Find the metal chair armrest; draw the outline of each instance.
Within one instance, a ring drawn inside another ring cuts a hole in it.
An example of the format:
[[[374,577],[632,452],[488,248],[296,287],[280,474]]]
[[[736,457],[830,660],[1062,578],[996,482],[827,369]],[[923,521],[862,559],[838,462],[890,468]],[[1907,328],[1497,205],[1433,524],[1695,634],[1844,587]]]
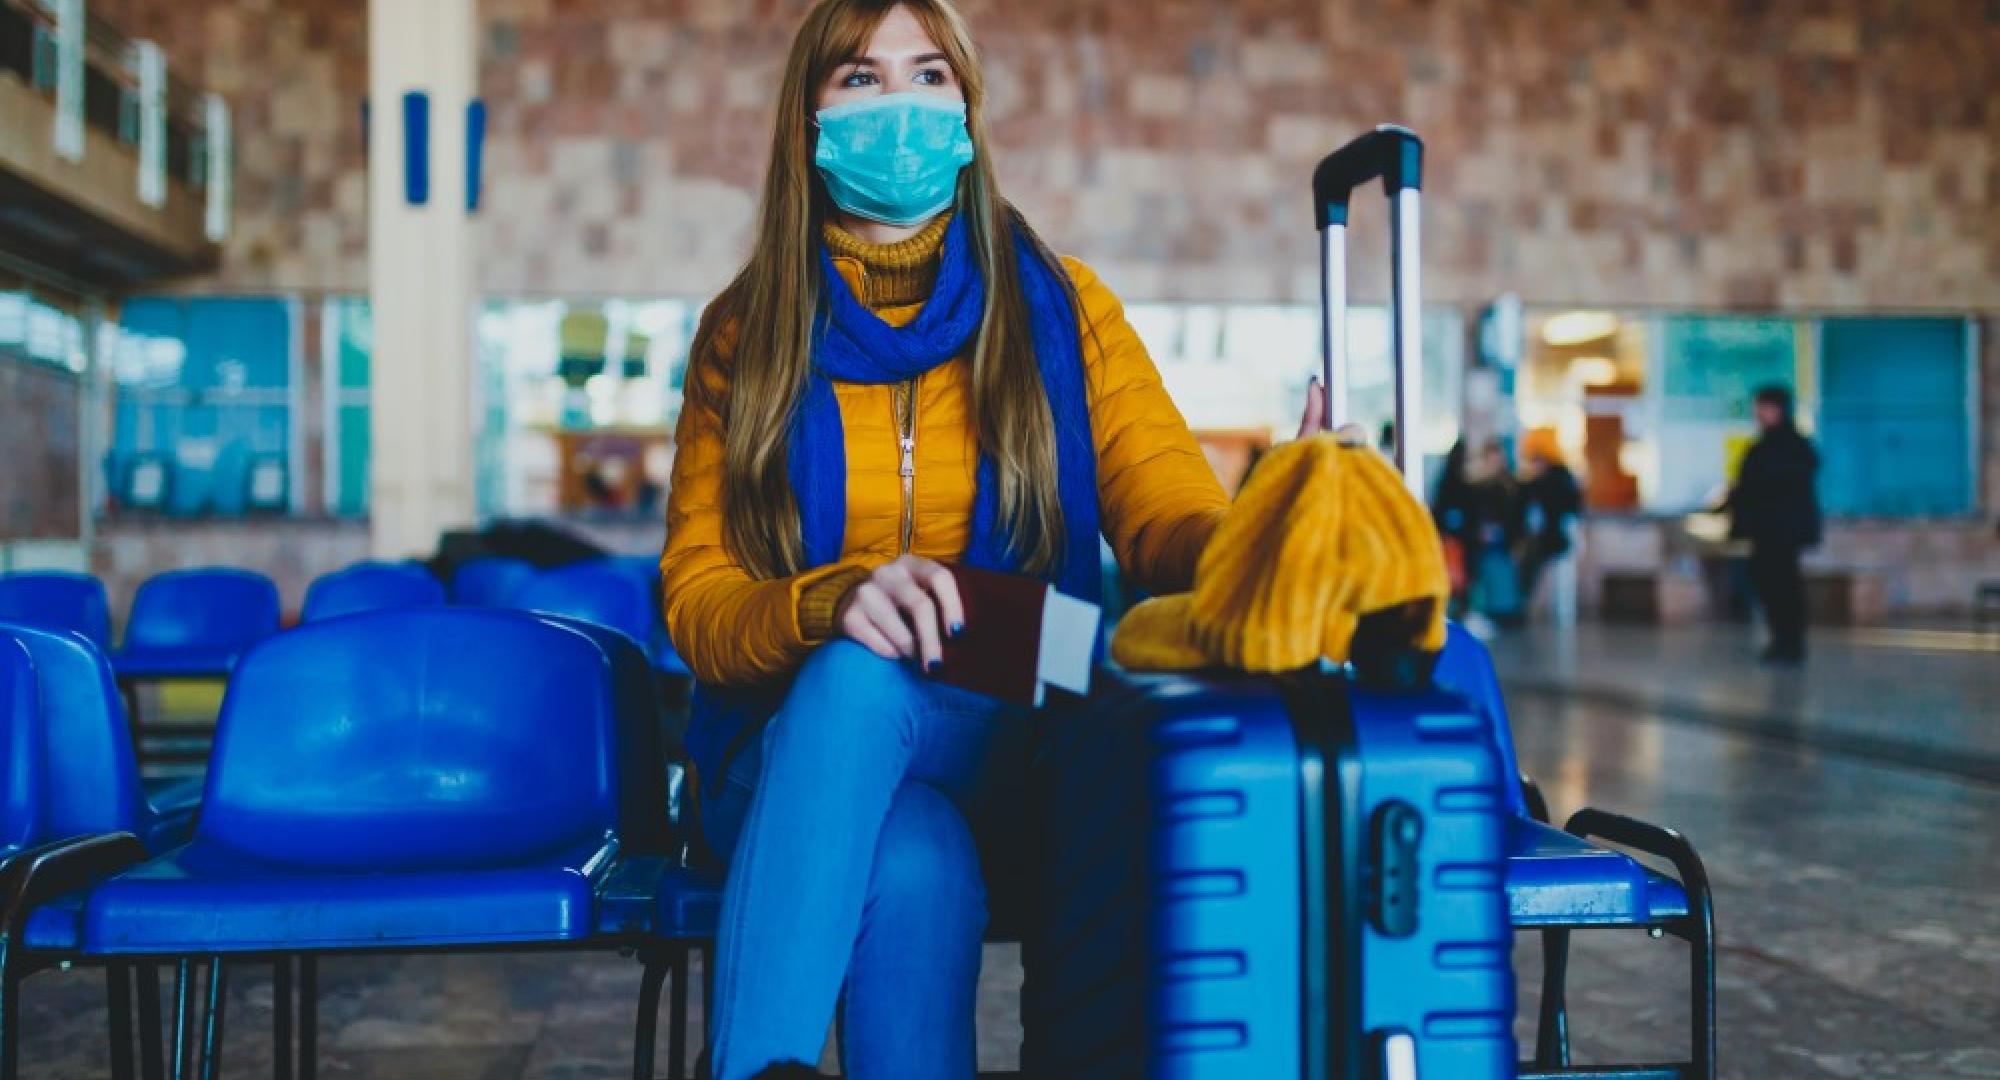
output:
[[[0,932],[12,936],[33,909],[56,897],[90,885],[150,857],[142,842],[131,833],[119,832],[72,838],[27,849],[7,859],[0,869]]]
[[[1564,828],[1568,833],[1587,839],[1601,839],[1670,861],[1696,909],[1689,913],[1705,922],[1712,920],[1709,879],[1703,862],[1693,845],[1678,831],[1613,812],[1585,807],[1572,814]]]

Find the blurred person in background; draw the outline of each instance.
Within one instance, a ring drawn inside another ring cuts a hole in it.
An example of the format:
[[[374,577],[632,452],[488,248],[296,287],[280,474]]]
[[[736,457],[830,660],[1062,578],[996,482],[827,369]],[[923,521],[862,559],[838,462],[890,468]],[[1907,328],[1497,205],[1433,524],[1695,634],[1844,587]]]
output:
[[[1431,508],[1442,542],[1452,589],[1450,616],[1455,619],[1464,619],[1469,598],[1470,576],[1467,562],[1468,526],[1471,502],[1471,493],[1465,465],[1467,450],[1464,438],[1459,438],[1452,446],[1445,457],[1432,495]]]
[[[1806,601],[1801,566],[1802,553],[1820,542],[1823,522],[1816,489],[1818,453],[1795,425],[1793,394],[1787,387],[1772,385],[1760,389],[1755,395],[1755,414],[1761,435],[1746,454],[1723,508],[1730,516],[1730,539],[1747,541],[1751,549],[1749,568],[1752,586],[1767,623],[1770,640],[1761,658],[1770,664],[1799,664],[1806,658]]]
[[[1462,439],[1449,452],[1431,505],[1447,550],[1447,564],[1454,577],[1453,611],[1476,636],[1490,635],[1496,622],[1512,621],[1519,613],[1521,593],[1511,551],[1518,535],[1518,490],[1507,466],[1505,452],[1498,440],[1484,441],[1473,455]]]
[[[1520,488],[1510,467],[1505,448],[1499,440],[1491,439],[1483,443],[1471,483],[1471,524],[1476,543],[1469,553],[1473,577],[1471,587],[1477,613],[1497,625],[1514,625],[1520,621],[1524,607],[1524,597],[1513,554],[1520,537]]]
[[[1552,562],[1570,553],[1572,526],[1582,507],[1582,493],[1576,478],[1564,462],[1553,431],[1539,427],[1525,434],[1521,454],[1525,475],[1519,489],[1518,572],[1523,613],[1532,603],[1542,572]]]

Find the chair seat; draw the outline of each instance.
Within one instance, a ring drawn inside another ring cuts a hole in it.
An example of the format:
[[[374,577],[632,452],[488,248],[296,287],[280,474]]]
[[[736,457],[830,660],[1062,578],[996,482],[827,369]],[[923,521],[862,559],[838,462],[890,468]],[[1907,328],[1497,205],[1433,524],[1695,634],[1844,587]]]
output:
[[[199,841],[139,866],[97,888],[90,898],[83,923],[86,953],[173,953],[428,946],[571,940],[588,936],[593,931],[596,883],[612,862],[613,845],[601,842],[546,857],[535,864],[486,869],[389,873],[341,873],[274,865]]]
[[[658,889],[658,899],[653,930],[656,935],[669,938],[712,938],[717,932],[723,887],[723,877],[709,872],[682,867],[669,867],[662,876]]]
[[[114,671],[119,678],[210,678],[227,676],[234,667],[241,651],[233,648],[188,647],[184,648],[153,648],[141,647],[120,651],[111,658]]]
[[[67,894],[45,903],[31,912],[25,922],[23,941],[26,948],[32,951],[75,951],[79,946],[81,917],[87,892],[80,891]]]
[[[1565,926],[1649,926],[1684,916],[1690,911],[1686,894],[1679,883],[1620,852],[1606,849],[1545,823],[1519,817],[1512,822],[1506,884],[1514,928]]]

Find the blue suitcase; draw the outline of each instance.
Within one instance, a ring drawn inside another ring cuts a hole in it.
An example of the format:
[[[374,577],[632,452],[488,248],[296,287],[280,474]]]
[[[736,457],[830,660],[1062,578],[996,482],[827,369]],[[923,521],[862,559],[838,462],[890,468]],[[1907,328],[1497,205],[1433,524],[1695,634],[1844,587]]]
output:
[[[1436,690],[1370,690],[1330,670],[1283,677],[1111,676],[1087,712],[1054,737],[1043,769],[1050,823],[1044,838],[1043,932],[1031,950],[1024,1073],[1034,1076],[1196,1078],[1481,1078],[1513,1075],[1511,939],[1504,889],[1502,772],[1488,728],[1471,704]]]
[[[1480,1080],[1514,1075],[1512,941],[1505,887],[1506,776],[1489,727],[1474,704],[1431,687],[1429,665],[1391,651],[1365,657],[1358,634],[1356,664],[1277,677],[1108,675],[1076,715],[1057,718],[1038,776],[1045,820],[1038,932],[1026,942],[1024,1075],[1217,1080]],[[1352,189],[1380,177],[1391,201],[1398,469],[1421,499],[1424,466],[1405,434],[1421,411],[1417,246],[1421,143],[1405,129],[1380,128],[1329,156],[1314,174],[1315,213],[1322,236],[1328,426],[1346,423],[1346,225]]]

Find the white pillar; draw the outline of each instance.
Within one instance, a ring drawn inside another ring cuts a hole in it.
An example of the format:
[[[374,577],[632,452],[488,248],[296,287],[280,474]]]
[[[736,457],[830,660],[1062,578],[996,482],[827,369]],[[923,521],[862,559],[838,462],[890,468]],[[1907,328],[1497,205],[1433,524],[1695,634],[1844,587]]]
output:
[[[475,94],[476,0],[369,0],[369,281],[372,312],[370,502],[372,548],[378,557],[395,558],[431,552],[442,531],[474,524],[475,508],[472,321],[474,317],[473,232],[466,205],[466,112]],[[407,147],[412,94],[421,94],[428,132],[420,147]],[[409,185],[413,168],[428,175],[421,203],[413,200]]]

